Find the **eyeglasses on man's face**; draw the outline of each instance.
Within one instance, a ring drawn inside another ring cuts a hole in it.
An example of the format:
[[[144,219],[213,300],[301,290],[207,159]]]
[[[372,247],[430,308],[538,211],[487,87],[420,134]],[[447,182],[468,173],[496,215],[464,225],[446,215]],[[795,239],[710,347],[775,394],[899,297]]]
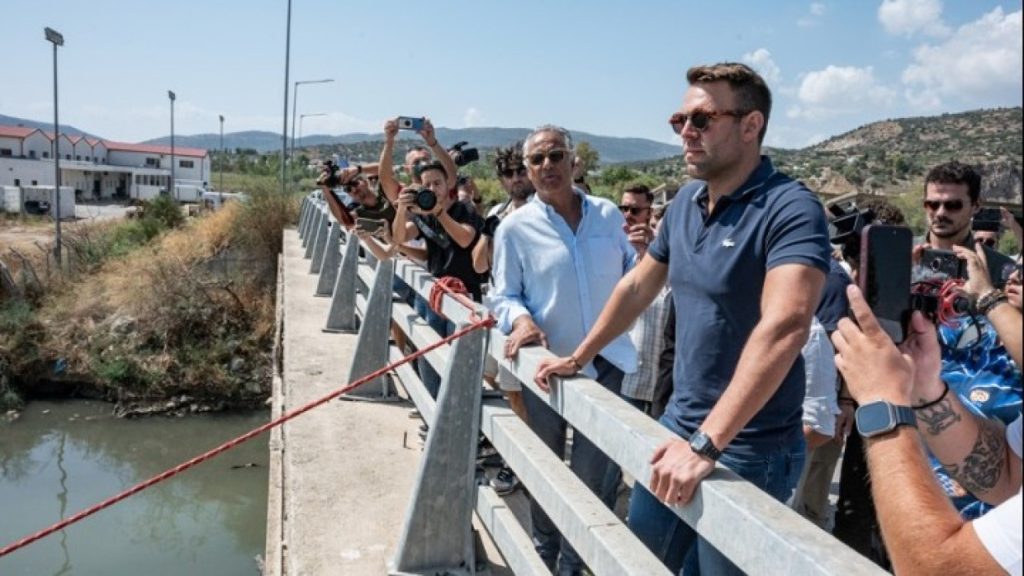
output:
[[[933,212],[938,211],[940,207],[944,207],[947,212],[958,212],[964,208],[964,201],[957,199],[953,200],[948,200],[944,201],[936,200],[924,200],[923,205],[927,210]]]
[[[649,206],[642,206],[619,205],[618,207],[620,211],[624,214],[629,214],[633,216],[640,216],[647,212],[649,212],[651,207]]]
[[[723,110],[721,111],[696,111],[689,114],[677,113],[673,114],[669,119],[669,123],[676,134],[681,134],[688,120],[695,130],[703,132],[709,128],[712,120],[719,117],[726,116],[731,116],[737,118],[741,118],[750,112],[749,111],[737,110]]]
[[[568,151],[563,149],[554,149],[545,153],[541,152],[532,153],[527,156],[527,160],[531,166],[538,167],[542,165],[545,159],[549,160],[553,164],[557,164],[563,161],[568,155]]]
[[[517,175],[520,176],[526,176],[526,166],[520,166],[514,169],[504,169],[500,171],[500,175],[504,178],[511,179]]]

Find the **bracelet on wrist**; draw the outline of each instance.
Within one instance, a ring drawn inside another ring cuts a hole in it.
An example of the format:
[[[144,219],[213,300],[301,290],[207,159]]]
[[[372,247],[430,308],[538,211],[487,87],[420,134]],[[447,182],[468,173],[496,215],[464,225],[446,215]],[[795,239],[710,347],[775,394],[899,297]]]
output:
[[[945,399],[948,394],[950,390],[948,383],[943,380],[944,389],[941,395],[935,400],[920,405],[910,406],[914,410],[921,410],[929,408],[941,402]]]
[[[975,308],[977,313],[982,315],[986,315],[999,304],[1008,301],[1006,294],[1000,289],[993,288],[988,290],[978,298],[975,304]]]

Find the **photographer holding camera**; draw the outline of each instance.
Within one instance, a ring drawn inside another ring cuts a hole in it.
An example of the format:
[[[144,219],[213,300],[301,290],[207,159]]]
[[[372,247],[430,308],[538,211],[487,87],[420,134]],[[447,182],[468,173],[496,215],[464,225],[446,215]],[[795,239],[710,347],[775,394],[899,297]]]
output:
[[[479,236],[480,219],[463,204],[454,200],[449,180],[449,173],[442,160],[417,164],[413,174],[423,183],[420,187],[408,186],[399,193],[392,235],[394,244],[406,255],[425,261],[427,270],[436,278],[451,276],[461,280],[475,301],[481,301],[481,287],[479,275],[472,268],[472,249]],[[415,301],[416,310],[441,337],[448,336],[453,330],[452,324],[431,310],[426,300],[417,295]],[[440,386],[440,377],[426,361],[419,363],[421,379],[433,397],[437,397]],[[426,248],[416,248],[405,245],[406,241],[422,237]]]
[[[861,403],[856,415],[858,433],[864,437],[872,491],[885,542],[896,573],[949,574],[1021,573],[1021,421],[1019,408],[1014,422],[1005,431],[1001,423],[977,416],[949,392],[939,376],[941,364],[940,350],[933,326],[921,312],[913,312],[910,334],[899,350],[881,328],[857,287],[847,290],[856,322],[843,318],[833,339],[837,352],[836,364],[846,379],[852,397]],[[970,523],[957,514],[933,479],[920,444],[922,436],[928,449],[939,458],[951,476],[985,501],[998,507]]]

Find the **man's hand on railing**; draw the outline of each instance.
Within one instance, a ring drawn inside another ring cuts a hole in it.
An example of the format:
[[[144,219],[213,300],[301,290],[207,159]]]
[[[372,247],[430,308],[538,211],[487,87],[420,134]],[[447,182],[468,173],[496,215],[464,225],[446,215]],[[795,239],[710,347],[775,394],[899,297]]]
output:
[[[546,392],[550,391],[550,382],[549,380],[551,376],[572,376],[578,373],[582,369],[578,362],[574,356],[569,356],[560,358],[546,358],[541,361],[534,379],[537,386]]]
[[[533,321],[528,315],[522,315],[513,322],[513,329],[506,339],[505,348],[505,357],[510,360],[514,360],[522,346],[539,343],[547,349],[548,343],[546,336]]]
[[[684,505],[690,502],[699,483],[714,470],[715,465],[712,460],[694,452],[686,441],[679,439],[670,439],[656,449],[650,461],[653,466],[650,484],[651,492],[660,500],[669,505],[680,504]]]

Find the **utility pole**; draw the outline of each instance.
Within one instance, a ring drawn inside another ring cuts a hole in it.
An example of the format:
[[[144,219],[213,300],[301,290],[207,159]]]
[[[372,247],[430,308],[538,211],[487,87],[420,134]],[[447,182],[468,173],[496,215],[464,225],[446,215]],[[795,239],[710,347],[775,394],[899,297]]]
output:
[[[174,103],[176,99],[176,96],[174,92],[169,90],[168,95],[170,102],[170,119],[171,133],[170,137],[171,141],[171,166],[170,187],[169,189],[171,196],[177,200],[177,197],[175,184],[176,180],[175,175],[175,147],[174,124]]]
[[[286,192],[286,162],[288,142],[288,95],[290,52],[290,34],[291,12],[292,1],[288,0],[287,7],[286,41],[284,92],[283,128],[282,135],[281,170],[281,192],[283,196]]]
[[[220,189],[219,203],[222,207],[223,204],[223,191],[224,187],[223,183],[224,169],[225,153],[223,140],[224,120],[224,115],[219,115],[220,125],[220,183],[218,188]]]
[[[53,44],[53,83],[54,105],[54,140],[55,186],[54,204],[55,226],[55,238],[54,255],[58,270],[62,270],[62,258],[61,209],[61,181],[59,143],[58,87],[57,58],[57,48],[64,44],[63,36],[58,32],[46,26],[44,30],[46,40]]]

